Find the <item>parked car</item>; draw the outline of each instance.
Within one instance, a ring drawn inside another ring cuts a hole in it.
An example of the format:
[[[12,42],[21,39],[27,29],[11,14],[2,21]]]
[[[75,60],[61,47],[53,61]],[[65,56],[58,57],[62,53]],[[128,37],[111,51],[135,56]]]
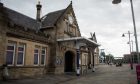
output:
[[[116,63],[116,67],[121,66],[122,66],[122,63]]]

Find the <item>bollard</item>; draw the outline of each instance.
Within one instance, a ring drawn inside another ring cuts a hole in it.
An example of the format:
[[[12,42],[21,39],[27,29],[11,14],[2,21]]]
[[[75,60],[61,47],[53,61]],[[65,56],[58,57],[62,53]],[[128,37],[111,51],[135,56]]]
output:
[[[77,68],[77,70],[76,75],[79,76],[80,76],[80,68]]]
[[[92,72],[95,72],[95,67],[92,67]]]

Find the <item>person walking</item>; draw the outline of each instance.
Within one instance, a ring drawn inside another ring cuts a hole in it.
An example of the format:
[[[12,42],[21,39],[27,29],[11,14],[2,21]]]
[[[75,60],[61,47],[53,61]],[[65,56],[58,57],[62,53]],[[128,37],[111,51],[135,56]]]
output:
[[[3,70],[2,77],[4,81],[7,81],[9,78],[9,74],[7,64],[3,64]]]

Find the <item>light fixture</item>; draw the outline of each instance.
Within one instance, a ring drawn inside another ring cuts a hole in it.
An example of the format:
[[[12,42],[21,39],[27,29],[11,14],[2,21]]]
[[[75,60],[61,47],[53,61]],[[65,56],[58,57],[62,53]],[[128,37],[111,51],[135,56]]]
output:
[[[125,37],[125,34],[122,34],[122,37]]]

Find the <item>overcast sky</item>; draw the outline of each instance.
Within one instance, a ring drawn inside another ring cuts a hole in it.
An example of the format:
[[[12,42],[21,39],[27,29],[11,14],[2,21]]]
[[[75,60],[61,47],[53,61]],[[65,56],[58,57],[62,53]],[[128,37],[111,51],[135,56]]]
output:
[[[105,53],[108,54],[112,54],[116,57],[122,57],[124,53],[125,54],[129,53],[129,45],[127,44],[128,40],[128,34],[126,34],[126,37],[121,37],[123,33],[127,33],[128,31],[134,33],[134,30],[132,20],[131,8],[130,4],[130,0],[122,0],[122,2],[121,3],[116,5],[112,4],[112,0],[73,0],[73,5],[74,11],[76,15],[77,21],[80,28],[80,30],[82,34],[82,36],[90,37],[90,32],[95,32],[96,34],[97,40],[100,45],[101,43],[100,49],[105,49]],[[36,6],[37,0],[2,0],[5,6],[24,14],[33,18],[36,18]],[[70,0],[40,0],[42,5],[42,16],[50,12],[66,8],[70,3]],[[140,47],[140,0],[133,0],[134,9],[135,13],[136,24],[138,37],[139,45]],[[132,33],[131,38],[132,40],[135,41],[134,37],[134,36]],[[136,50],[135,47],[135,42],[134,41],[134,47],[134,51]]]

